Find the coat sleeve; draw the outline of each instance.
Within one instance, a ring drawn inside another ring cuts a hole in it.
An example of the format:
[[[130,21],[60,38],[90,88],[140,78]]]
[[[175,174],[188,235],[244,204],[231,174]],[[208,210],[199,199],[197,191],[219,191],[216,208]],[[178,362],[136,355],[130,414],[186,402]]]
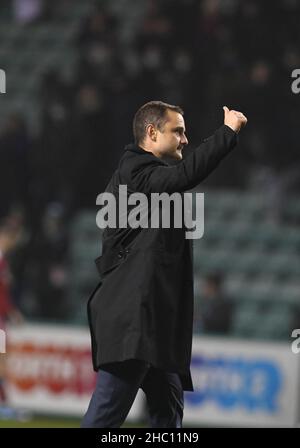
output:
[[[173,166],[168,166],[153,157],[137,157],[133,158],[139,163],[129,163],[123,167],[124,179],[134,190],[148,194],[154,192],[165,192],[169,193],[186,191],[193,188],[207,177],[218,165],[223,158],[233,149],[237,142],[237,135],[232,129],[223,124],[212,136],[208,138],[198,147],[187,156],[184,160]]]

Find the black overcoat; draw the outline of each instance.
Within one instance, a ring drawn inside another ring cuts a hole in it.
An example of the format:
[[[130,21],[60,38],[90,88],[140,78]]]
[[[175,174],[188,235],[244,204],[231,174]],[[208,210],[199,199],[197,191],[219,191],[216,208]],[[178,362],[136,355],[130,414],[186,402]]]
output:
[[[185,228],[156,228],[136,228],[107,228],[103,233],[103,246],[102,254],[96,261],[101,280],[88,301],[88,316],[91,334],[93,364],[96,371],[102,364],[130,359],[140,359],[146,361],[155,367],[171,372],[177,372],[180,376],[184,390],[193,390],[190,369],[192,342],[193,312],[193,261],[191,240],[185,238]],[[235,146],[237,140],[235,132],[224,124],[209,138],[175,165],[170,165],[150,153],[135,145],[128,145],[116,171],[106,189],[118,198],[118,185],[126,185],[128,194],[140,191],[148,196],[152,193],[182,193],[193,188],[203,180]]]

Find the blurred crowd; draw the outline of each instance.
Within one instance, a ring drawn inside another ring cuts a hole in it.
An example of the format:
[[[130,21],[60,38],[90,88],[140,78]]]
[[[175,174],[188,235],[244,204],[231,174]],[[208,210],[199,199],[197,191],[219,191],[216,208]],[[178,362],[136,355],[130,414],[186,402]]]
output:
[[[110,8],[109,1],[96,2],[93,11],[80,22],[74,44],[78,58],[77,68],[71,82],[64,80],[57,66],[45,73],[40,81],[39,100],[42,112],[40,132],[34,137],[29,133],[25,117],[16,113],[1,125],[0,146],[0,216],[2,220],[18,213],[26,233],[11,260],[15,281],[13,291],[14,299],[22,309],[22,293],[33,300],[29,309],[33,317],[64,320],[70,317],[66,299],[68,248],[68,228],[75,214],[86,208],[94,209],[96,197],[105,187],[127,143],[132,141],[132,117],[137,108],[148,100],[157,99],[182,106],[185,111],[187,133],[192,146],[196,146],[222,122],[222,105],[242,110],[250,121],[239,149],[205,182],[210,186],[248,189],[253,188],[279,192],[300,191],[299,165],[300,161],[298,112],[300,98],[291,92],[291,71],[300,66],[300,3],[296,0],[282,0],[274,2],[231,0],[145,0],[142,14],[123,41],[123,20]],[[58,2],[71,8],[71,1],[14,0],[15,26],[40,20],[52,24],[59,13]]]

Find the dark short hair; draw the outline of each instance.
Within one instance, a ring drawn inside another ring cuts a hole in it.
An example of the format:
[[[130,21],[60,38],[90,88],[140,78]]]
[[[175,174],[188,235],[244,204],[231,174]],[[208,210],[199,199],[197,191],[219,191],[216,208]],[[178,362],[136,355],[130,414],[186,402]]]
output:
[[[167,111],[171,110],[179,113],[184,116],[184,111],[178,106],[165,103],[161,101],[150,101],[139,108],[134,117],[133,124],[133,133],[135,142],[137,145],[143,142],[146,135],[146,129],[149,124],[152,124],[162,131],[164,126],[167,121]]]

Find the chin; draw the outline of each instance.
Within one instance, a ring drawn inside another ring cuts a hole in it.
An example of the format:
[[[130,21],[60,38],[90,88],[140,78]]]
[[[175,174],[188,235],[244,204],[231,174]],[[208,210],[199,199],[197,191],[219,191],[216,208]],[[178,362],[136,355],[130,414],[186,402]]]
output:
[[[175,155],[174,153],[174,158],[177,160],[182,160],[183,156],[182,157],[182,152],[176,151]]]

